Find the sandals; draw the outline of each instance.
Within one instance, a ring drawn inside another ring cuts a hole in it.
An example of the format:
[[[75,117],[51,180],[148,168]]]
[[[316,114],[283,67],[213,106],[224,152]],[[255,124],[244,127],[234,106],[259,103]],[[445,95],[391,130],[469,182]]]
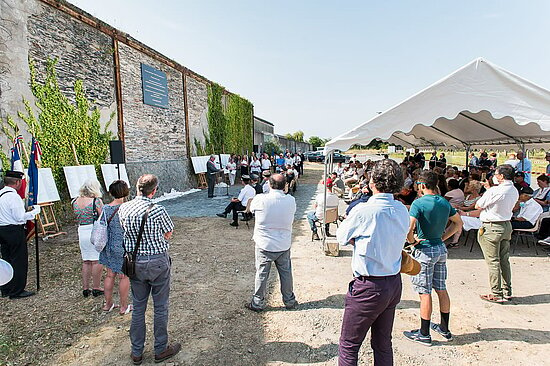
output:
[[[118,308],[118,305],[117,305],[113,303],[112,303],[110,307],[107,310],[106,307],[105,309],[106,303],[102,309],[103,311],[108,313],[112,311],[113,309]]]
[[[488,294],[486,295],[480,295],[480,298],[483,300],[488,302],[497,303],[501,304],[506,302],[509,301],[501,297],[496,296],[492,294]]]
[[[126,315],[130,313],[133,309],[133,305],[131,304],[129,304],[126,309],[125,311],[120,311],[119,314],[122,315]]]

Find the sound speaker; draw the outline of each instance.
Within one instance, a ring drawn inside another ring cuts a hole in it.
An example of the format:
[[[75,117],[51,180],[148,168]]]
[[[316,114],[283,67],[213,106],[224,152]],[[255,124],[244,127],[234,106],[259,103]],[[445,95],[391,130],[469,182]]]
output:
[[[122,141],[120,140],[110,140],[109,143],[110,152],[111,160],[111,164],[124,164],[125,162],[125,156]]]

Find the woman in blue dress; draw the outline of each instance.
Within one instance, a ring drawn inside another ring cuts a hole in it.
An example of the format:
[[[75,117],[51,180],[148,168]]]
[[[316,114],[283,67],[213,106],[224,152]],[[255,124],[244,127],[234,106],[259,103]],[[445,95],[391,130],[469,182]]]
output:
[[[126,182],[122,180],[115,180],[109,187],[109,193],[115,198],[112,202],[103,207],[104,214],[108,221],[107,231],[108,235],[107,244],[100,254],[99,258],[99,262],[107,268],[107,275],[104,281],[105,303],[103,310],[109,312],[113,310],[116,306],[113,300],[113,290],[116,276],[118,276],[119,282],[120,314],[127,314],[132,310],[132,306],[128,304],[128,297],[130,284],[129,278],[122,273],[122,268],[124,252],[123,241],[124,235],[124,231],[121,226],[118,214],[118,209],[125,199],[129,194],[129,188]]]

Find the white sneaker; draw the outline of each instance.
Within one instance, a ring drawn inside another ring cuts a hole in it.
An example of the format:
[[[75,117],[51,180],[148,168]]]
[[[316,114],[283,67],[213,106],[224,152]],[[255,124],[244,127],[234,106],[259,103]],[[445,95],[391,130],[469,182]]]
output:
[[[540,240],[539,239],[538,244],[546,246],[550,246],[550,237],[545,238],[547,239]]]

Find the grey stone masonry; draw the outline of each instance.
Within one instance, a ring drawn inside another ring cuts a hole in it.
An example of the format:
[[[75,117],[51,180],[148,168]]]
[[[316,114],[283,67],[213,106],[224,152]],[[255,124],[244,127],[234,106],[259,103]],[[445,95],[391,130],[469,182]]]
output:
[[[113,46],[112,38],[98,30],[78,20],[47,5],[41,5],[39,11],[32,14],[28,19],[28,40],[29,50],[28,57],[36,63],[38,81],[45,73],[47,58],[57,58],[56,71],[60,88],[64,95],[74,101],[74,81],[83,80],[86,96],[93,106],[99,107],[102,117],[100,121],[104,124],[108,121],[112,112],[116,112],[115,82],[114,71]],[[117,136],[118,132],[115,114],[109,129]]]
[[[203,82],[198,80],[191,76],[187,76],[186,79],[187,97],[189,118],[189,127],[191,150],[191,155],[196,157],[197,153],[196,148],[194,143],[195,139],[200,142],[204,147],[204,134],[208,135],[209,132],[208,127],[207,112],[208,114],[208,94],[207,85]]]
[[[167,192],[173,188],[181,191],[191,187],[190,164],[186,149],[184,97],[183,92],[183,77],[181,73],[149,57],[126,45],[119,43],[119,49],[126,155],[129,179],[137,179],[142,173],[152,173],[158,175],[163,183],[161,187],[161,192]],[[141,62],[166,73],[168,81],[168,89],[169,109],[143,104],[143,98],[141,72]]]

